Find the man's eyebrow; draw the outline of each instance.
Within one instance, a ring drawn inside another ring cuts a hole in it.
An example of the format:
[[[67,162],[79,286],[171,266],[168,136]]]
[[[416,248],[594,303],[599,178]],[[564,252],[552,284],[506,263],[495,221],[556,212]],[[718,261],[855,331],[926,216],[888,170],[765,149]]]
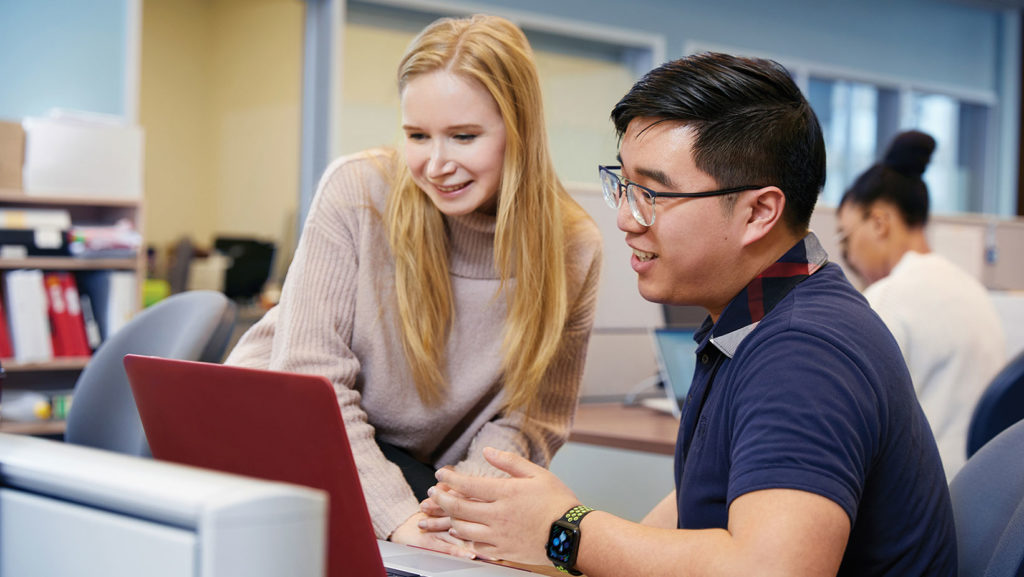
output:
[[[642,167],[638,167],[633,170],[638,175],[650,179],[669,190],[673,190],[675,186],[670,178],[663,170]]]

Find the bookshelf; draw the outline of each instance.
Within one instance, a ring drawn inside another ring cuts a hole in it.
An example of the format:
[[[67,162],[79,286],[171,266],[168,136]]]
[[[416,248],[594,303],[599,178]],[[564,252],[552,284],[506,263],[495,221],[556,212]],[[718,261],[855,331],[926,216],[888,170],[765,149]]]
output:
[[[0,208],[10,209],[57,208],[69,211],[73,224],[91,224],[110,225],[122,219],[128,219],[141,234],[142,198],[135,198],[47,194],[42,196],[37,194],[29,195],[20,190],[0,188]],[[58,357],[46,362],[19,363],[10,358],[0,359],[6,374],[3,384],[3,389],[25,389],[49,392],[70,391],[90,357]],[[141,306],[141,288],[146,272],[146,255],[143,247],[134,258],[96,258],[50,257],[0,258],[0,273],[20,269],[38,269],[44,271],[66,271],[75,272],[112,270],[133,272],[138,287],[130,310],[137,312]],[[60,436],[65,426],[61,420],[36,423],[0,422],[0,432],[5,432],[49,436]]]

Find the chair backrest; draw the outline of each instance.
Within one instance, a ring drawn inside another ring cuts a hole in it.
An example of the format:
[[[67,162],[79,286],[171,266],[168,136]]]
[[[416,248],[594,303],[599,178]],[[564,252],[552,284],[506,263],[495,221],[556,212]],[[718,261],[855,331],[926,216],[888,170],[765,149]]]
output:
[[[65,441],[137,456],[151,456],[123,364],[125,354],[149,355],[175,359],[211,362],[221,362],[232,333],[238,307],[232,301],[218,291],[196,290],[173,295],[142,311],[98,348],[76,382],[65,433]]]
[[[1024,479],[1024,420],[1001,432],[969,459],[950,484],[950,489],[957,535],[960,577],[1013,577],[1024,575]]]
[[[967,448],[968,459],[987,442],[1003,430],[1024,418],[1024,352],[1021,352],[998,373],[987,387],[974,410],[968,431]]]

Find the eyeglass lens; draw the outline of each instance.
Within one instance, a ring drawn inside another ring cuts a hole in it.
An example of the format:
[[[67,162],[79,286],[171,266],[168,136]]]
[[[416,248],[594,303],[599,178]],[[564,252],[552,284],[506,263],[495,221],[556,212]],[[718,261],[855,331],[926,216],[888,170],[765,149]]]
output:
[[[600,175],[604,199],[609,206],[616,209],[620,207],[622,199],[622,192],[624,192],[632,214],[639,224],[650,227],[654,219],[654,200],[640,187],[631,183],[623,185],[619,177],[606,169],[600,169]],[[638,201],[638,194],[642,200]]]

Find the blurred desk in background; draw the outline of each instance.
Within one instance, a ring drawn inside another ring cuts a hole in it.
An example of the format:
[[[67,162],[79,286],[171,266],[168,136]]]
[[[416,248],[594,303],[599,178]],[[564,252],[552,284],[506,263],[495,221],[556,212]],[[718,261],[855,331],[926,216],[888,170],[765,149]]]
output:
[[[674,455],[679,422],[675,417],[645,407],[635,406],[626,406],[621,403],[583,403],[578,408],[569,441],[614,448],[668,455]]]

